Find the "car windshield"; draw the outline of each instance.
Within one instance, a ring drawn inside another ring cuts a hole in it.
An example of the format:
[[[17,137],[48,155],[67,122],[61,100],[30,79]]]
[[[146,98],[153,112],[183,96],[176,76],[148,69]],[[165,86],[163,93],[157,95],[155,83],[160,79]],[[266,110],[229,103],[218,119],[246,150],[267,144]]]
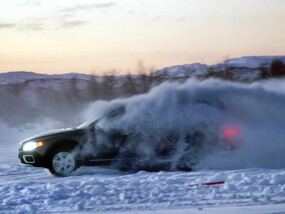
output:
[[[104,118],[108,119],[112,119],[117,117],[120,116],[125,113],[125,108],[124,106],[120,106],[118,107],[113,109],[101,117],[96,120],[91,121],[87,121],[80,125],[75,128],[78,129],[84,129],[88,127],[93,123],[94,123],[99,120]]]

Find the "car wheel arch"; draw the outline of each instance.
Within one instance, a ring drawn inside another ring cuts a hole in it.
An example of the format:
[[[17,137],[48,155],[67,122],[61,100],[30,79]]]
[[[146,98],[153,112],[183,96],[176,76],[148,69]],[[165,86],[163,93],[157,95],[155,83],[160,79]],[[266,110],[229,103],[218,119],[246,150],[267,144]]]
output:
[[[45,154],[46,158],[50,159],[52,155],[54,151],[55,151],[61,148],[63,149],[72,150],[76,148],[76,147],[80,145],[80,143],[74,140],[70,140],[66,139],[67,140],[61,140],[57,141],[50,146],[46,151]]]

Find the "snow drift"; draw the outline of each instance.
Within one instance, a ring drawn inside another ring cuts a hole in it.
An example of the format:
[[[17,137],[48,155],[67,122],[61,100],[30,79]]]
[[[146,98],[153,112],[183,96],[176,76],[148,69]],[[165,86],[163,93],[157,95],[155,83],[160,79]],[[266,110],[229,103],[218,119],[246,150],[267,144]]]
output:
[[[172,170],[185,166],[194,166],[199,169],[209,168],[214,169],[226,169],[256,167],[285,168],[284,144],[285,134],[284,130],[285,124],[285,91],[283,86],[284,80],[275,80],[250,84],[235,83],[212,79],[204,81],[192,79],[183,84],[173,83],[165,83],[153,89],[147,94],[124,99],[118,99],[108,102],[94,102],[83,114],[85,119],[95,119],[121,106],[125,108],[125,113],[117,116],[113,119],[102,119],[98,125],[106,130],[119,129],[130,137],[127,144],[120,148],[120,152],[133,151],[144,161],[148,164],[157,164],[164,161],[168,161]],[[241,130],[239,138],[239,147],[232,151],[221,150],[222,128],[231,124],[236,124]],[[189,138],[197,133],[202,134],[203,138],[189,143]],[[161,155],[170,148],[171,152],[167,160],[163,159]],[[103,142],[108,149],[110,142]]]

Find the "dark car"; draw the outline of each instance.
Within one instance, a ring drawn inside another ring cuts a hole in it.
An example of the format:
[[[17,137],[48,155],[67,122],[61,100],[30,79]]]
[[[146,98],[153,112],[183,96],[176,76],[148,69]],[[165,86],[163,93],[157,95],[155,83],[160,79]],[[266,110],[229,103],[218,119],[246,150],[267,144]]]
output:
[[[104,129],[98,125],[102,120],[106,120],[111,124],[118,116],[125,114],[125,108],[121,106],[109,112],[109,113],[93,122],[85,123],[75,128],[71,128],[56,130],[37,135],[27,139],[21,142],[18,156],[22,164],[47,168],[54,176],[68,176],[73,171],[83,165],[94,166],[110,166],[118,168],[121,170],[148,170],[152,171],[163,170],[184,170],[191,171],[194,162],[189,161],[189,157],[195,156],[197,152],[201,147],[200,143],[204,137],[203,131],[195,130],[190,131],[184,138],[185,144],[183,154],[186,154],[179,159],[173,168],[173,162],[176,149],[175,147],[179,137],[175,131],[171,132],[163,139],[164,143],[154,148],[155,160],[150,159],[146,160],[143,156],[138,153],[131,142],[135,141],[137,136],[131,133],[127,133],[120,128],[112,129]],[[235,147],[235,141],[231,139],[237,135],[239,131],[236,127],[231,127],[223,130],[224,134],[223,138],[228,142],[226,145],[229,150]]]
[[[118,108],[101,118],[93,122],[87,122],[75,128],[69,128],[56,130],[40,134],[27,139],[20,143],[19,152],[18,156],[22,164],[48,168],[53,175],[58,176],[66,176],[78,168],[83,165],[102,166],[108,166],[112,164],[120,164],[122,169],[136,162],[136,158],[128,158],[118,157],[118,147],[124,143],[128,137],[116,129],[108,132],[97,127],[97,123],[104,118],[105,119],[109,119],[123,113],[124,109]],[[114,146],[106,148],[102,144],[101,146],[95,141],[98,141],[98,136],[109,140]],[[96,152],[92,147],[97,144]]]

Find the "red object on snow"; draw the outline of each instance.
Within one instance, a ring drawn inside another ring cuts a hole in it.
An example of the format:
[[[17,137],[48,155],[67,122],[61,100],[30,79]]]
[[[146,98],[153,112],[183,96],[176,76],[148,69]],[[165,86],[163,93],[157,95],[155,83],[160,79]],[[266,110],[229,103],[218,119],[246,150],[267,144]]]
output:
[[[218,181],[220,182],[213,182],[207,183],[197,184],[189,185],[191,186],[195,186],[208,185],[212,185],[223,184],[226,182],[222,181]]]

